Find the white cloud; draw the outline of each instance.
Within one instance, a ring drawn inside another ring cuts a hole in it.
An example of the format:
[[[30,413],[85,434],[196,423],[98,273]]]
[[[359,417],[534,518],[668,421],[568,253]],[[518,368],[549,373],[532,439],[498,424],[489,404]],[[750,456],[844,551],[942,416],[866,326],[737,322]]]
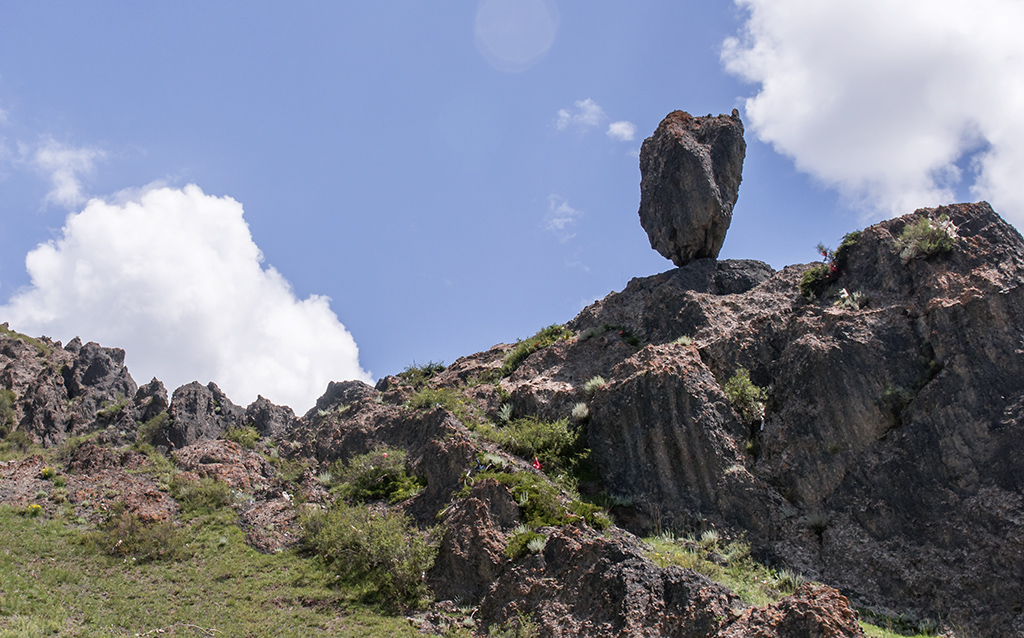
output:
[[[207,195],[194,184],[180,189],[156,188],[110,203],[94,199],[79,213],[69,214],[59,239],[38,246],[25,258],[32,286],[16,294],[0,312],[18,331],[67,340],[74,336],[124,348],[132,375],[140,384],[157,375],[171,389],[193,380],[217,382],[235,402],[246,406],[258,393],[301,412],[312,405],[331,380],[371,378],[359,365],[357,345],[329,306],[329,298],[315,295],[299,301],[283,276],[272,267],[261,267],[262,255],[252,239],[241,204],[230,198]]]
[[[560,109],[557,114],[556,127],[560,131],[572,126],[582,130],[600,125],[606,116],[602,108],[592,100],[588,99],[575,101],[573,109]]]
[[[735,0],[750,13],[741,37],[726,40],[722,58],[728,70],[759,85],[757,94],[745,102],[746,118],[761,139],[795,160],[797,167],[835,186],[874,213],[899,214],[921,206],[949,202],[963,180],[977,197],[988,199],[998,211],[1018,223],[1024,221],[1024,83],[1024,40],[1018,35],[1024,20],[1024,4],[1013,0],[851,0],[828,2],[815,0]],[[979,172],[975,180],[965,180],[957,162]]]
[[[575,233],[574,229],[578,219],[583,213],[572,208],[565,199],[556,194],[551,194],[548,199],[549,209],[545,219],[545,228],[556,236],[563,243],[574,237]]]
[[[52,187],[45,197],[47,202],[54,203],[69,209],[84,202],[86,198],[82,191],[81,177],[92,173],[95,160],[104,158],[105,153],[99,149],[69,147],[49,137],[45,137],[35,148],[22,144],[20,147],[22,159],[49,176]]]
[[[610,124],[606,132],[609,137],[621,141],[631,141],[635,139],[636,131],[636,126],[632,123],[628,121],[617,121]]]

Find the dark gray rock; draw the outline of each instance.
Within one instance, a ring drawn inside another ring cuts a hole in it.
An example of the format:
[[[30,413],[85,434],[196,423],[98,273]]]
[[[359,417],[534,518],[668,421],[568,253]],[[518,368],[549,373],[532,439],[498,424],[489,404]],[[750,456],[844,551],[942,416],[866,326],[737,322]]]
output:
[[[155,417],[169,408],[168,395],[164,384],[154,377],[149,383],[139,387],[133,400],[134,418],[138,423],[143,423]]]
[[[377,391],[366,383],[356,380],[338,382],[330,381],[324,395],[321,395],[312,411],[327,411],[342,405],[347,405],[365,399],[377,397]]]
[[[154,435],[154,445],[165,446],[169,449],[180,449],[200,440],[217,438],[227,429],[244,425],[244,410],[230,401],[215,383],[211,382],[206,386],[193,382],[174,390],[170,406],[170,421]]]
[[[693,117],[682,111],[675,111],[666,116],[653,135],[644,141],[640,153],[641,185],[640,220],[653,248],[679,266],[704,257],[717,257],[729,227],[740,184],[745,148],[742,124],[735,109],[732,115]]]
[[[245,409],[245,420],[257,430],[261,436],[276,439],[293,427],[296,421],[294,413],[289,407],[276,405],[259,395],[257,399]]]

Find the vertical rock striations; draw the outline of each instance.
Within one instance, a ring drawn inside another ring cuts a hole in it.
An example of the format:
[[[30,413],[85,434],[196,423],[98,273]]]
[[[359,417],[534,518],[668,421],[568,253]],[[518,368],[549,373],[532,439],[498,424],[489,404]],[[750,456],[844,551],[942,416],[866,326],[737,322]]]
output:
[[[740,184],[745,148],[742,124],[735,109],[732,115],[693,117],[682,111],[675,111],[666,116],[653,135],[644,141],[640,153],[641,187],[640,220],[653,248],[680,267],[696,259],[718,256],[729,227]]]

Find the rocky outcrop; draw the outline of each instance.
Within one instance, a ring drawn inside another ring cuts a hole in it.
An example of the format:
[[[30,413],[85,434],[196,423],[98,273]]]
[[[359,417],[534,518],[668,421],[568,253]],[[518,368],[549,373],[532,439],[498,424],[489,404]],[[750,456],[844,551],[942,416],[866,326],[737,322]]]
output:
[[[262,437],[277,439],[295,426],[296,418],[293,411],[288,406],[278,406],[259,395],[257,399],[245,409],[245,421],[256,429]]]
[[[165,446],[169,449],[182,448],[203,439],[215,439],[228,429],[245,425],[245,414],[242,408],[231,402],[215,383],[211,382],[206,386],[193,382],[174,390],[169,410],[171,420],[155,434],[153,440],[155,445]]]
[[[1024,572],[1024,473],[1020,471],[1024,365],[1024,240],[984,203],[927,209],[865,229],[851,248],[830,296],[811,304],[798,291],[806,266],[786,268],[742,294],[722,295],[678,285],[683,276],[677,271],[637,281],[584,311],[571,325],[579,331],[616,322],[632,333],[643,347],[603,374],[609,383],[591,401],[590,441],[609,490],[633,499],[650,522],[707,520],[736,533],[745,532],[761,555],[837,586],[861,607],[974,627],[986,634],[1009,635],[1024,632],[1018,603],[1024,596],[1019,574]],[[952,252],[903,264],[896,240],[908,222],[947,214],[960,235]],[[745,428],[717,389],[742,366],[756,385],[769,389],[764,422]],[[869,300],[867,306],[836,305],[843,289]],[[692,337],[692,346],[671,343],[679,336]],[[702,267],[698,261],[680,270]]]
[[[729,227],[740,184],[745,147],[742,124],[735,109],[732,115],[694,117],[682,111],[675,111],[666,116],[653,135],[643,142],[640,153],[641,187],[640,220],[653,248],[678,266],[682,266],[696,259],[717,257]]]

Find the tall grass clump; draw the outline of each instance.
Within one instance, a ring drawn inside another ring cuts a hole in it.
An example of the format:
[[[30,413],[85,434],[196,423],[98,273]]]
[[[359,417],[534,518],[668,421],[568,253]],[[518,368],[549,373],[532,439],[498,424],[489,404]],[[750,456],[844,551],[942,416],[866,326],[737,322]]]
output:
[[[185,535],[170,522],[160,521],[147,522],[142,520],[135,514],[126,510],[124,503],[117,503],[110,511],[97,530],[84,535],[83,542],[88,546],[114,557],[129,559],[135,562],[146,562],[158,560],[179,560],[188,557]]]

